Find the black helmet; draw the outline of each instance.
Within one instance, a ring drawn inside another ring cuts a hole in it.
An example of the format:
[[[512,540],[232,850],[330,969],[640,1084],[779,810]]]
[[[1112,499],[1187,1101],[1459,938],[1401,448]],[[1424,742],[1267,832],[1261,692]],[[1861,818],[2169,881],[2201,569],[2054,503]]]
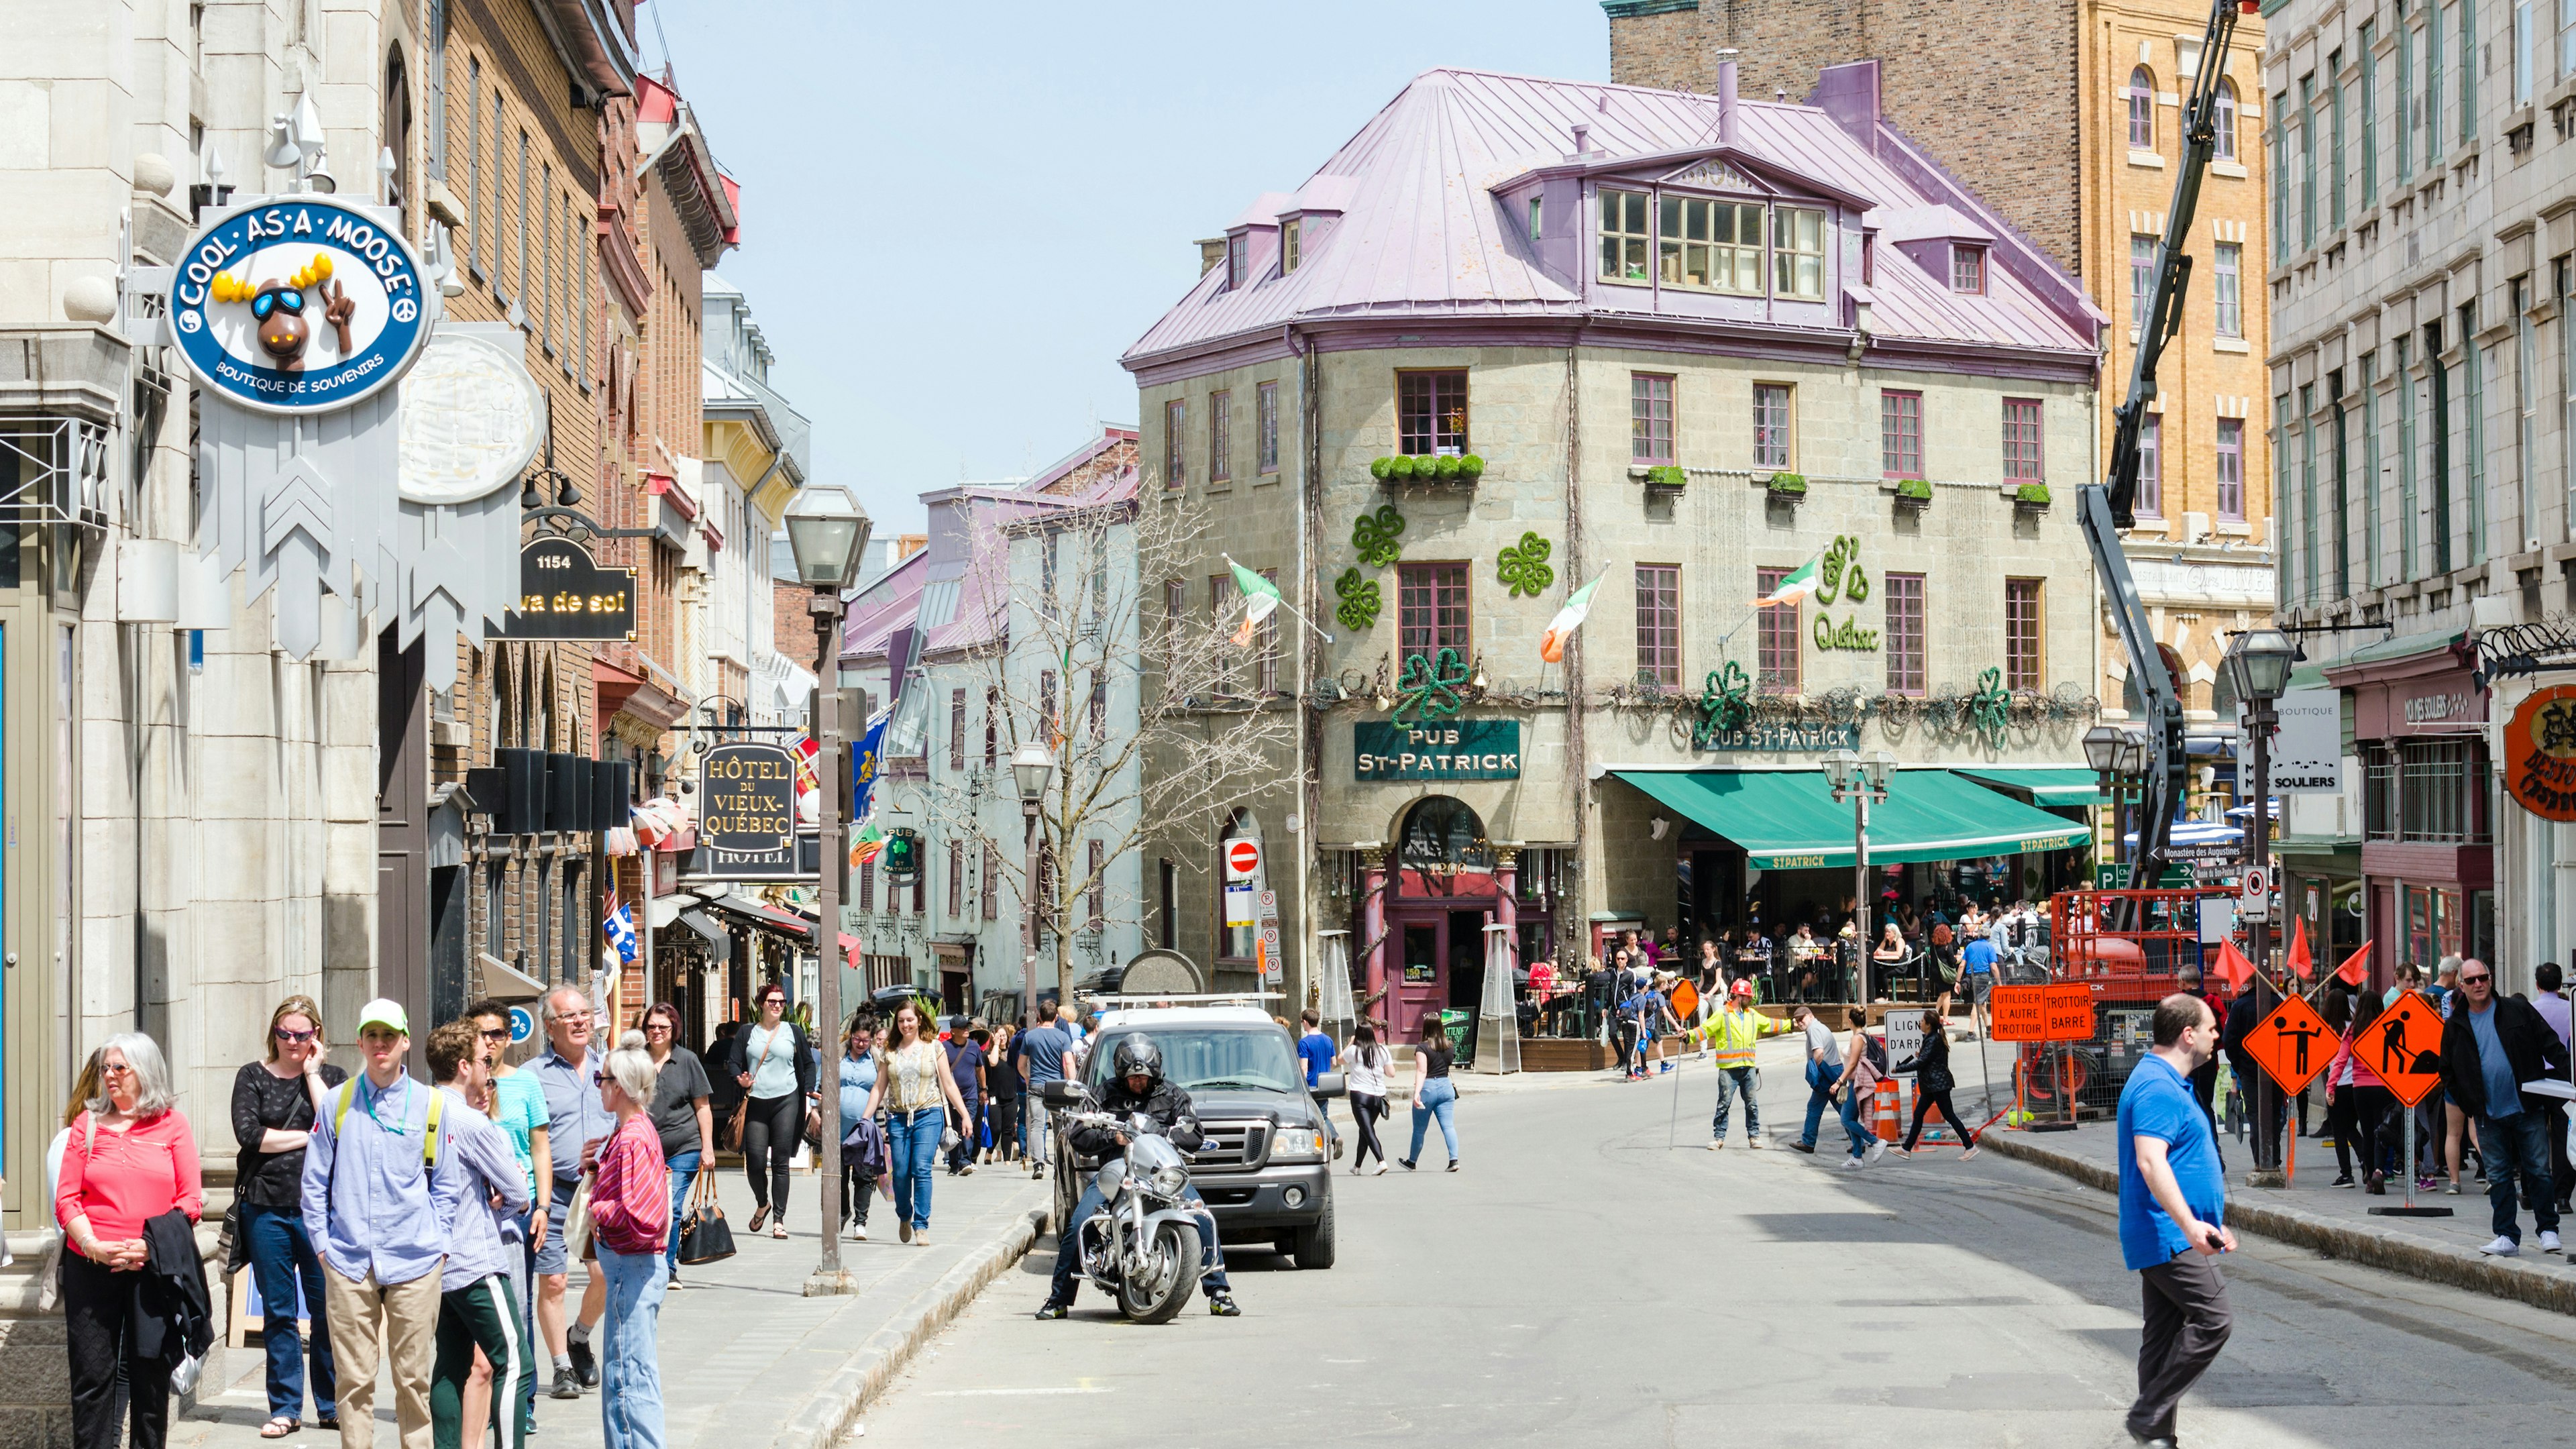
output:
[[[1120,1039],[1113,1057],[1113,1075],[1121,1079],[1133,1075],[1141,1074],[1147,1077],[1150,1084],[1159,1085],[1163,1075],[1163,1065],[1160,1051],[1149,1035],[1135,1034]]]

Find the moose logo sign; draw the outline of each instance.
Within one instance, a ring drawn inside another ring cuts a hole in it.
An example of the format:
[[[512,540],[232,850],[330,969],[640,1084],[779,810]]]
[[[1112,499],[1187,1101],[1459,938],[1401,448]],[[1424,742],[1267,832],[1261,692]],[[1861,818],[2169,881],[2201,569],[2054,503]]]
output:
[[[240,406],[272,413],[311,413],[345,408],[398,380],[420,351],[429,331],[418,257],[400,233],[359,211],[322,195],[297,195],[246,206],[214,220],[190,244],[172,282],[170,321],[180,351],[201,383]]]

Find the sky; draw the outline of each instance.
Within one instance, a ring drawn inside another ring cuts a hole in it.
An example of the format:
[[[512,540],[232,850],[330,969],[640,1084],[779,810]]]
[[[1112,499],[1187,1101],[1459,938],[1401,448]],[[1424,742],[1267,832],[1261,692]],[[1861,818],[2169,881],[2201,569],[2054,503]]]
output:
[[[1116,360],[1197,277],[1196,239],[1214,236],[1263,190],[1292,191],[1421,70],[1451,65],[1590,81],[1608,78],[1608,21],[1596,0],[1307,0],[1295,5],[1143,3],[1043,4],[801,0],[647,0],[637,15],[642,54],[656,72],[666,56],[720,163],[742,186],[742,243],[716,269],[744,292],[776,357],[770,381],[815,424],[815,479],[851,486],[884,538],[923,526],[922,490],[1029,475],[1111,424],[1137,421],[1137,389]]]

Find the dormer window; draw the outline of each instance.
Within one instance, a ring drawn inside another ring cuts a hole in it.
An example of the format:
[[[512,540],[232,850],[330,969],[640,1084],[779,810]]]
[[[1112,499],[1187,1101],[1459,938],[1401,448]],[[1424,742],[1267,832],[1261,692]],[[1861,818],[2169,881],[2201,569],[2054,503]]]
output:
[[[1249,240],[1248,234],[1238,233],[1227,238],[1226,261],[1228,272],[1227,286],[1229,290],[1241,289],[1248,282]]]
[[[1600,192],[1600,275],[1603,280],[1642,283],[1650,281],[1647,266],[1652,239],[1648,210],[1648,199],[1645,193],[1604,188]]]
[[[1293,218],[1282,223],[1281,231],[1281,245],[1282,275],[1294,273],[1300,264],[1303,223],[1303,218]]]
[[[1762,245],[1763,206],[1742,204],[1667,195],[1661,197],[1659,250],[1661,278],[1665,286],[1759,296],[1762,291],[1763,250]]]
[[[1823,297],[1825,218],[1823,211],[1782,206],[1773,212],[1774,294],[1785,298],[1819,300]],[[1758,229],[1759,208],[1740,208],[1752,212]]]
[[[1986,254],[1983,247],[1954,243],[1951,249],[1951,285],[1954,293],[1965,295],[1983,295],[1985,291]]]

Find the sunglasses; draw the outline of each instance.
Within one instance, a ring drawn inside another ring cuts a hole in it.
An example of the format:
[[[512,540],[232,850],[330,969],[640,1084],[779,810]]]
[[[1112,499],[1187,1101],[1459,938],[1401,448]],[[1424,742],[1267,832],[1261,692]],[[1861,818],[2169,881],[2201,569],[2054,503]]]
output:
[[[295,288],[261,293],[252,300],[251,307],[254,318],[265,321],[279,306],[300,315],[305,306],[304,294]]]
[[[648,1033],[658,1032],[667,1034],[673,1030],[672,1025],[665,1021],[649,1020],[643,1025],[643,1030]]]
[[[274,1035],[279,1041],[291,1044],[303,1044],[313,1040],[319,1035],[318,1030],[296,1031],[280,1027],[274,1030]]]
[[[505,1026],[498,1028],[481,1030],[478,1034],[481,1039],[488,1042],[507,1042],[511,1035],[511,1029]]]
[[[2489,983],[2491,976],[2483,975],[2464,975],[2459,978],[2462,985],[2481,984]]]
[[[130,1076],[134,1074],[134,1069],[129,1065],[123,1063],[103,1064],[101,1071],[102,1077]]]

